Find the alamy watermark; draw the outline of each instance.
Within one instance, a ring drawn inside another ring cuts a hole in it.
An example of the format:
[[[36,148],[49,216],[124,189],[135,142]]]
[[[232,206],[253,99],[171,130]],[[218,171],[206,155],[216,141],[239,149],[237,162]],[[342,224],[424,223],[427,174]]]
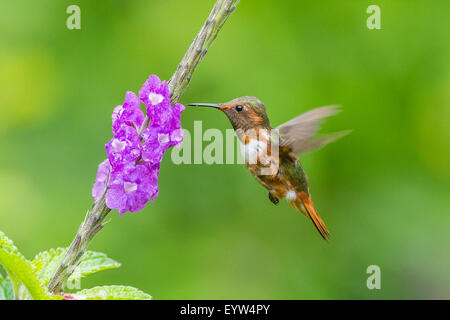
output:
[[[367,19],[366,24],[368,29],[372,30],[375,29],[381,29],[381,10],[379,6],[377,5],[371,5],[367,7],[366,13],[370,15]]]
[[[66,21],[66,25],[69,30],[77,29],[81,29],[81,11],[79,6],[77,5],[69,5],[66,10],[66,13],[69,14],[69,15]]]
[[[231,129],[226,129],[224,134],[221,130],[214,128],[207,129],[203,133],[202,121],[194,121],[194,128],[192,133],[188,130],[184,129],[184,136],[182,146],[173,148],[171,154],[171,159],[174,164],[244,164],[253,165],[258,171],[258,175],[268,175],[277,173],[279,166],[279,137],[277,129],[268,130],[264,128],[244,130],[239,129],[235,131]]]
[[[381,270],[379,266],[377,265],[371,265],[367,267],[366,273],[371,275],[367,278],[366,285],[369,290],[371,290],[375,289],[380,290],[381,288]]]

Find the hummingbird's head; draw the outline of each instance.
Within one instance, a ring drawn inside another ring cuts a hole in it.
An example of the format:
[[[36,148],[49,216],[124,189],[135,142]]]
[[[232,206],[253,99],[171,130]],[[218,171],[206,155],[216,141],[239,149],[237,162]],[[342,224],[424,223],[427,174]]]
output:
[[[245,131],[249,129],[258,128],[270,129],[270,123],[266,113],[265,106],[260,100],[255,97],[249,96],[244,96],[232,100],[228,102],[218,104],[210,103],[200,103],[188,104],[188,106],[195,106],[212,107],[224,112],[230,121],[235,131],[236,130],[240,129]]]

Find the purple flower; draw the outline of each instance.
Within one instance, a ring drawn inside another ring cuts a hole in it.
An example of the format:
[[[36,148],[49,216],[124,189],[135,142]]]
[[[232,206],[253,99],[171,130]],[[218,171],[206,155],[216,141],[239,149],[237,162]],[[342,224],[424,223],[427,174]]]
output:
[[[111,209],[117,209],[121,215],[126,211],[135,212],[144,208],[150,197],[155,198],[158,192],[157,182],[157,173],[151,170],[150,167],[144,164],[140,164],[133,167],[128,167],[123,172],[112,173],[106,194],[106,205]]]
[[[150,183],[153,187],[152,192],[150,196],[150,198],[153,204],[154,199],[158,196],[159,192],[158,183],[159,174],[160,170],[160,163],[155,164],[145,163],[146,166],[150,173],[148,177],[147,178],[150,182]]]
[[[179,128],[180,129],[175,129],[171,134],[171,142],[172,142],[174,146],[180,147],[183,141],[184,133],[183,129]]]
[[[161,104],[166,105],[170,105],[170,95],[167,83],[166,81],[162,81],[155,75],[151,75],[146,81],[139,92],[139,96],[141,100],[147,107],[160,105]]]
[[[169,132],[158,127],[150,127],[143,131],[142,135],[144,142],[142,148],[142,160],[143,160],[152,164],[160,163],[162,159],[163,155],[166,150],[170,145],[170,132]]]
[[[94,184],[92,191],[92,195],[95,200],[97,200],[103,193],[105,191],[106,185],[110,171],[110,164],[108,159],[105,159],[103,162],[98,165],[98,169],[95,183]]]
[[[172,112],[170,102],[170,94],[166,80],[161,82],[159,78],[155,75],[151,75],[143,85],[139,93],[140,100],[145,104],[146,108],[147,115],[151,122],[155,126],[164,126],[171,120],[172,116]]]
[[[136,161],[141,155],[141,149],[140,138],[138,132],[134,128],[127,126],[121,126],[112,139],[105,145],[106,152],[108,156],[110,163],[114,170],[118,169],[119,170],[125,167],[130,166],[134,166]]]
[[[108,159],[99,165],[96,180],[92,192],[94,199],[98,200],[106,188],[106,205],[111,209],[116,209],[122,214],[127,211],[134,212],[143,209],[150,198],[152,203],[159,193],[158,182],[160,163],[166,150],[173,146],[178,146],[182,143],[183,135],[180,120],[181,113],[186,108],[181,104],[171,105],[169,89],[166,81],[162,81],[155,75],[151,75],[144,84],[139,93],[139,98],[132,92],[127,92],[123,105],[117,106],[114,110],[112,117],[113,122],[112,129],[114,136],[105,146]],[[147,116],[150,121],[145,121],[145,117],[140,108],[141,101],[145,104]]]
[[[126,94],[124,104],[116,107],[113,112],[112,118],[113,124],[112,126],[114,134],[118,132],[121,127],[125,125],[133,127],[138,130],[141,127],[145,117],[143,113],[140,108],[140,101],[134,92],[128,91]]]
[[[177,103],[172,108],[171,132],[171,146],[180,146],[182,142],[184,134],[182,127],[181,129],[181,124],[180,120],[181,114],[185,109],[184,105]]]

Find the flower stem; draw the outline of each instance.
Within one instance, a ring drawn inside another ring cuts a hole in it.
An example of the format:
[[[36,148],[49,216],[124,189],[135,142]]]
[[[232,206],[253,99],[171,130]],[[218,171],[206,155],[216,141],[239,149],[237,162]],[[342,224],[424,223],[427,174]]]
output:
[[[92,206],[78,230],[77,234],[70,245],[66,254],[49,283],[48,288],[50,292],[57,292],[68,278],[73,272],[80,262],[80,259],[85,252],[88,245],[93,238],[102,228],[104,226],[103,221],[111,210],[106,206],[105,199],[105,192]]]
[[[240,0],[218,0],[214,6],[209,16],[205,22],[202,28],[191,44],[173,76],[169,81],[169,89],[171,93],[171,103],[175,104],[188,86],[194,71],[198,64],[206,54],[213,41],[215,40],[219,31],[227,19],[235,9]]]
[[[208,18],[188,49],[174,74],[168,83],[171,96],[171,104],[175,104],[179,99],[188,86],[195,69],[207,52],[222,26],[234,10],[239,2],[239,0],[217,0]],[[52,277],[48,285],[49,291],[53,293],[60,291],[64,283],[74,271],[80,262],[81,258],[93,237],[102,229],[104,225],[103,221],[111,210],[106,206],[105,193],[94,203],[80,226],[76,235],[68,249],[63,260]]]

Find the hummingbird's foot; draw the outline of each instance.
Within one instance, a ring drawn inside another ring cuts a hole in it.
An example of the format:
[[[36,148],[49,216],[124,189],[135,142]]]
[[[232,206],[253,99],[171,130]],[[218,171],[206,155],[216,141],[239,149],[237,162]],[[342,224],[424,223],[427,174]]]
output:
[[[276,205],[279,203],[279,199],[274,196],[269,192],[268,195],[271,202]]]

